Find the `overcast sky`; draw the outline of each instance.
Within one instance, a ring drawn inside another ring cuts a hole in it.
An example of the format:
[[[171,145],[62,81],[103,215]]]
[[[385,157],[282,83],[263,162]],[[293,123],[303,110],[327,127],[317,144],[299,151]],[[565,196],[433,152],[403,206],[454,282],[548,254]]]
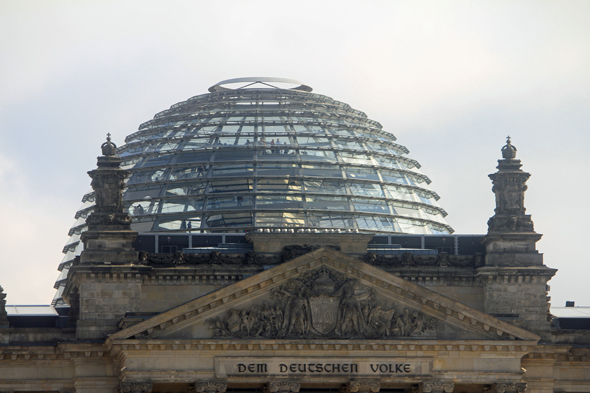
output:
[[[553,306],[563,306],[567,299],[590,307],[588,246],[590,145],[590,1],[287,1],[47,1],[5,0],[0,3],[0,280],[10,304],[50,304],[68,231],[91,181],[86,172],[94,167],[107,131],[118,144],[156,113],[190,97],[208,92],[207,88],[220,80],[249,76],[270,76],[298,79],[313,87],[315,92],[347,103],[378,121],[411,151],[409,156],[419,161],[449,214],[447,220],[458,234],[485,233],[495,205],[488,174],[493,173],[507,134],[511,136],[524,170],[531,173],[525,204],[534,221],[536,230],[544,235],[538,245],[547,266],[560,269],[550,283]]]

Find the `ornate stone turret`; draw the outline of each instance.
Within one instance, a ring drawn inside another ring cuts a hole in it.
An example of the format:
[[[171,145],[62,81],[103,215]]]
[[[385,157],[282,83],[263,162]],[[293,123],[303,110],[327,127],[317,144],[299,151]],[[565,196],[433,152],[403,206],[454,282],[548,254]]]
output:
[[[542,265],[542,255],[536,251],[536,242],[543,236],[534,231],[533,223],[530,215],[525,214],[524,199],[524,194],[527,189],[526,182],[531,175],[521,170],[521,161],[515,158],[517,150],[511,143],[510,137],[507,137],[507,143],[502,149],[503,159],[498,160],[497,172],[488,176],[492,179],[493,189],[496,199],[495,215],[488,220],[488,235],[483,239],[487,249],[486,258],[486,266],[529,266]]]
[[[138,234],[130,229],[131,219],[128,214],[123,212],[122,191],[125,185],[124,180],[130,173],[120,168],[121,159],[116,153],[116,145],[112,143],[109,133],[106,142],[101,145],[103,156],[98,157],[98,168],[87,173],[92,179],[91,185],[95,193],[95,208],[93,213],[87,218],[88,230],[80,235],[85,247],[80,259],[81,264],[131,264],[138,260],[138,254],[133,248],[132,244]]]
[[[102,339],[118,329],[118,323],[126,312],[134,312],[140,308],[141,286],[140,272],[142,268],[135,265],[138,260],[138,254],[133,247],[133,242],[138,234],[130,229],[131,219],[123,210],[122,193],[128,172],[120,168],[121,159],[116,155],[116,146],[110,141],[110,133],[102,147],[102,156],[98,157],[98,168],[87,173],[92,177],[92,186],[95,192],[95,211],[87,218],[88,230],[82,233],[81,238],[84,243],[84,250],[70,269],[64,291],[64,297],[71,306],[68,325],[76,325],[76,337],[81,340]]]
[[[536,250],[536,243],[542,235],[535,233],[530,215],[525,215],[524,194],[527,188],[525,183],[531,175],[521,170],[521,161],[515,158],[517,150],[508,137],[507,143],[502,149],[503,159],[498,160],[497,172],[488,176],[492,179],[496,203],[495,215],[488,220],[488,233],[481,242],[486,246],[485,266],[478,268],[478,275],[484,283],[484,308],[486,313],[509,318],[507,321],[522,328],[529,330],[546,338],[550,334],[549,300],[547,283],[557,270],[543,266],[543,255]]]

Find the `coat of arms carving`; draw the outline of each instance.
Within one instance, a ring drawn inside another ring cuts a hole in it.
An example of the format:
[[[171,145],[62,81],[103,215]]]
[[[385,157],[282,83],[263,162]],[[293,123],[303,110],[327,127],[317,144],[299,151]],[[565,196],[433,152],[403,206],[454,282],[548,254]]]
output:
[[[361,284],[356,280],[323,267],[318,269],[304,273],[300,277],[290,280],[281,286],[271,290],[270,300],[252,306],[248,309],[231,309],[227,317],[216,317],[209,320],[209,326],[214,329],[214,337],[271,338],[377,338],[400,337],[432,337],[436,335],[436,321],[425,317],[421,312],[407,308],[398,308],[378,298],[372,288]]]

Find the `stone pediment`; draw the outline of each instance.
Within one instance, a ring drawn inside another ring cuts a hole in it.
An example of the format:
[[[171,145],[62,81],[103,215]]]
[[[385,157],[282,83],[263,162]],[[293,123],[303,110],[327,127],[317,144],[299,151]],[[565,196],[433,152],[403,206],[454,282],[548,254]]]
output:
[[[236,339],[355,339],[517,340],[538,341],[539,336],[509,324],[428,289],[412,283],[329,248],[322,248],[189,302],[111,335],[109,340],[140,339],[209,339],[213,338]]]

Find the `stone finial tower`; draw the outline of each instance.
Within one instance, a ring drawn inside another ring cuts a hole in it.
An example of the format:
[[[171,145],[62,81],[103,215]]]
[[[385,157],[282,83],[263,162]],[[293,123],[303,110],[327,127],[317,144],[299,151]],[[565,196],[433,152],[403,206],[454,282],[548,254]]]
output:
[[[530,215],[525,214],[524,199],[524,194],[527,189],[526,182],[531,175],[521,170],[521,160],[516,159],[516,148],[507,137],[507,143],[502,149],[503,159],[498,160],[498,172],[489,175],[493,183],[492,191],[494,192],[496,199],[495,215],[488,220],[488,233],[484,240],[486,248],[486,266],[537,266],[543,264],[542,257],[536,250],[536,242],[543,236],[535,232],[533,223]]]
[[[502,159],[498,160],[497,172],[490,175],[496,200],[495,214],[488,220],[488,233],[481,242],[486,246],[485,266],[478,269],[478,274],[484,283],[484,302],[485,312],[502,318],[509,322],[547,338],[550,331],[550,321],[548,312],[549,302],[547,282],[552,278],[556,271],[543,265],[543,255],[536,250],[536,242],[543,236],[535,232],[531,216],[525,213],[524,194],[527,189],[526,182],[531,175],[521,170],[521,161],[515,158],[517,150],[508,137],[507,143],[502,149]]]
[[[131,230],[131,218],[123,210],[122,193],[128,172],[120,168],[121,159],[116,155],[116,146],[110,141],[110,133],[102,147],[102,156],[98,157],[98,168],[87,173],[93,178],[91,184],[95,192],[95,211],[87,218],[88,230],[82,233],[81,238],[84,243],[84,250],[81,254],[79,261],[75,261],[69,272],[63,296],[71,306],[70,323],[76,323],[76,334],[78,339],[102,339],[118,329],[117,325],[126,312],[134,312],[140,308],[141,290],[141,275],[142,267],[134,265],[138,263],[138,254],[132,246],[137,234]]]
[[[134,263],[138,258],[138,254],[134,249],[132,244],[138,234],[130,229],[131,219],[128,214],[123,212],[122,193],[125,185],[124,180],[130,173],[120,168],[121,159],[116,153],[116,145],[112,142],[109,133],[106,142],[101,145],[103,156],[98,156],[97,169],[87,172],[92,179],[91,185],[95,193],[95,208],[93,213],[87,218],[88,230],[80,236],[84,244],[84,250],[79,261],[83,264],[127,264]]]

